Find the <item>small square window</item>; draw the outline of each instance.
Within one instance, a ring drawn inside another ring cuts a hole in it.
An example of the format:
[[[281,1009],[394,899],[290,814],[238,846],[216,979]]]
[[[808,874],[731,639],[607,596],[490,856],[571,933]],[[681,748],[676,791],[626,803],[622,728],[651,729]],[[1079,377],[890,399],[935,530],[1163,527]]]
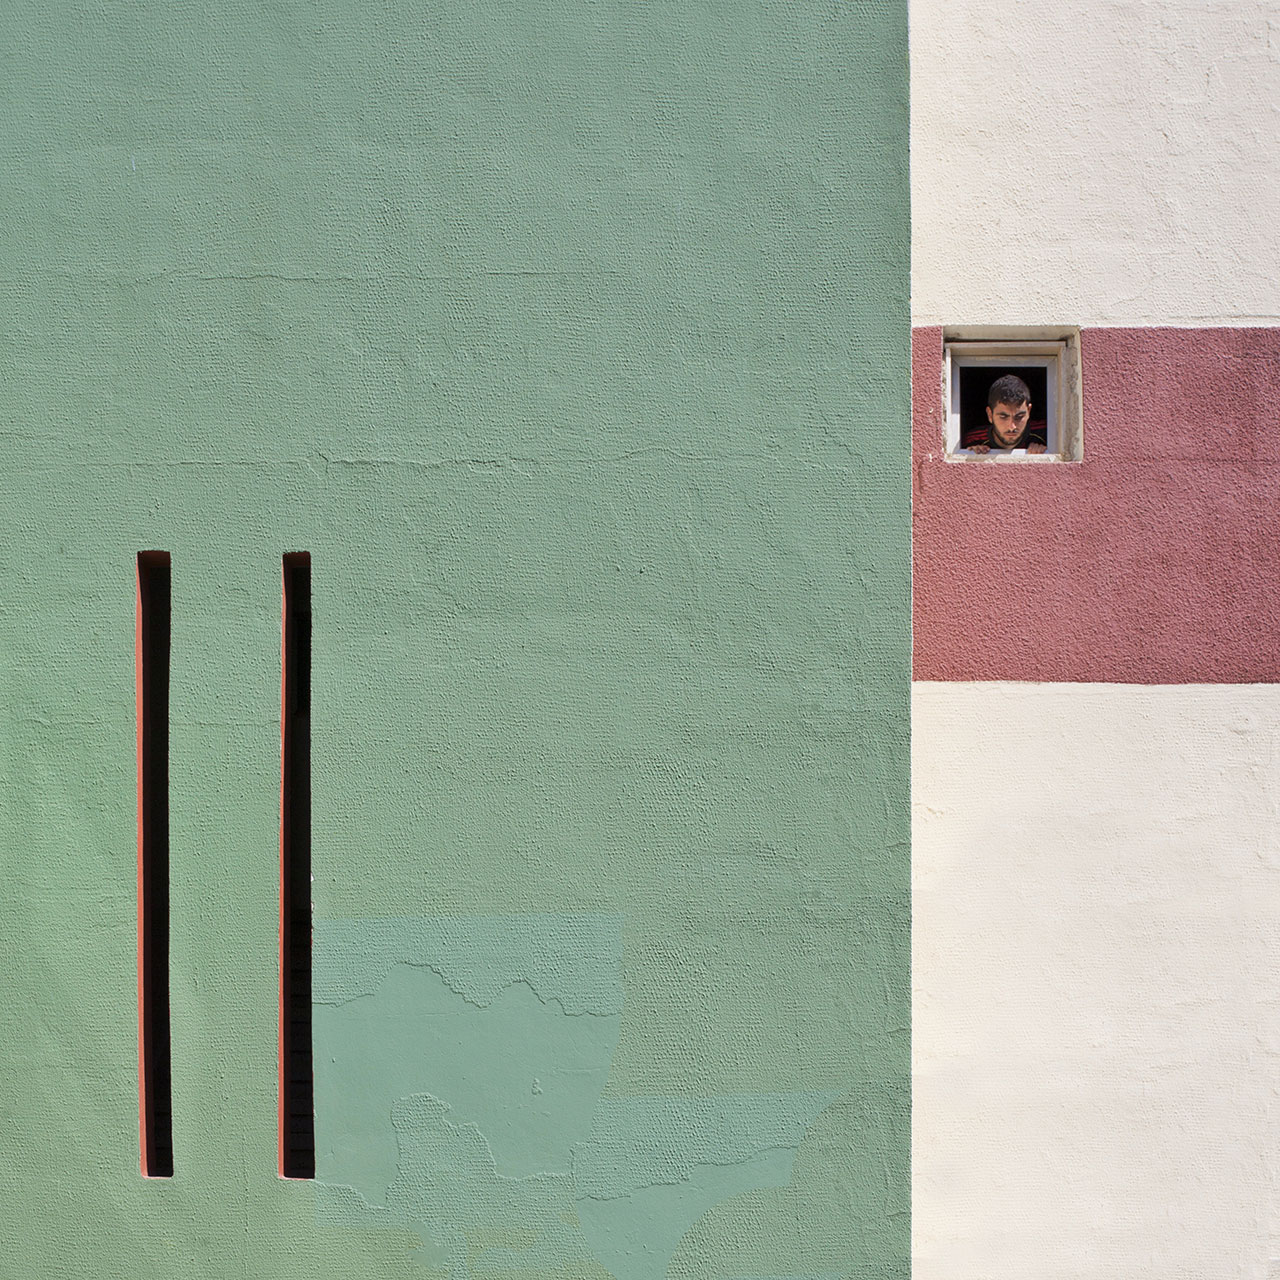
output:
[[[971,461],[1080,461],[1082,457],[1079,339],[1077,331],[1028,329],[1016,330],[945,330],[944,334],[945,453],[948,459]],[[988,418],[988,399],[994,384],[1003,377],[1016,380],[1005,386],[1025,390],[1030,406],[1018,446],[1005,446]]]

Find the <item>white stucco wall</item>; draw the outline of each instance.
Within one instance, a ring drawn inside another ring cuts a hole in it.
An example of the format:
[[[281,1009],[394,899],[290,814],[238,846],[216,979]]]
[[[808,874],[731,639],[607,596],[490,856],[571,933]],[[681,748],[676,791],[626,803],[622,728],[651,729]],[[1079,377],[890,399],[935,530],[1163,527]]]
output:
[[[1280,1248],[1275,1228],[1280,1200],[1280,686],[916,684],[913,699],[914,1088],[913,1193],[914,1280],[1147,1280],[1267,1277]]]
[[[1274,233],[1280,194],[1280,0],[910,0],[914,323],[1164,324],[1269,323],[1280,321],[1280,238]]]

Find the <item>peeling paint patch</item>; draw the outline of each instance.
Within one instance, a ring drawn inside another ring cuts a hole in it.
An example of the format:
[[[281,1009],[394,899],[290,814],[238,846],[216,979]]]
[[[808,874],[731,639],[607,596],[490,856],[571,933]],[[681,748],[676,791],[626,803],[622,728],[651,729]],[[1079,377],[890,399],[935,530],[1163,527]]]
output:
[[[557,1000],[567,1013],[617,1014],[621,1008],[620,916],[550,913],[503,916],[429,917],[317,920],[315,928],[314,1002],[333,1005],[374,992],[394,965],[405,964],[433,968],[451,990],[477,1006],[491,1006],[508,986],[523,982],[544,1000]]]
[[[554,1273],[569,1276],[593,1277],[602,1275],[576,1223],[568,1174],[545,1173],[511,1179],[498,1172],[492,1150],[484,1134],[438,1099],[422,1093],[396,1101],[389,1120],[397,1146],[397,1169],[383,1205],[370,1204],[355,1188],[322,1184],[317,1186],[317,1215],[327,1223],[366,1228],[379,1225],[410,1228],[422,1241],[419,1259],[433,1274],[451,1277],[474,1276],[483,1256],[486,1268],[516,1274]]]
[[[572,1144],[585,1138],[617,1044],[621,1007],[621,922],[616,916],[551,915],[395,920],[317,921],[314,1028],[316,1069],[317,1177],[353,1186],[372,1204],[383,1204],[398,1169],[392,1110],[398,1099],[429,1094],[453,1110],[455,1123],[473,1123],[484,1136],[499,1175],[515,1179],[537,1173],[568,1174]]]
[[[590,1140],[575,1152],[574,1177],[578,1213],[593,1250],[619,1280],[647,1280],[663,1276],[681,1238],[706,1211],[737,1194],[788,1185],[796,1152],[811,1122],[836,1098],[828,1093],[789,1093],[695,1098],[643,1097],[602,1100],[596,1111]]]
[[[422,1239],[422,1263],[448,1277],[480,1274],[604,1276],[636,1280],[662,1277],[681,1238],[708,1209],[743,1192],[787,1186],[797,1149],[810,1125],[836,1095],[804,1093],[602,1099],[621,1022],[621,920],[617,916],[540,916],[319,921],[316,934],[317,1213],[328,1225],[406,1227]]]

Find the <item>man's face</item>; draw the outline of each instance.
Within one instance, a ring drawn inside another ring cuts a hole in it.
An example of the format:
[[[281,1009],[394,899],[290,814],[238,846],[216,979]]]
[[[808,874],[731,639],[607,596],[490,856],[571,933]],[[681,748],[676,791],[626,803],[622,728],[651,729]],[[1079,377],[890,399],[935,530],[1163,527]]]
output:
[[[987,407],[987,416],[992,428],[992,436],[999,445],[1006,448],[1014,446],[1021,437],[1028,424],[1031,406],[1027,400],[1016,406],[999,402],[993,407]]]

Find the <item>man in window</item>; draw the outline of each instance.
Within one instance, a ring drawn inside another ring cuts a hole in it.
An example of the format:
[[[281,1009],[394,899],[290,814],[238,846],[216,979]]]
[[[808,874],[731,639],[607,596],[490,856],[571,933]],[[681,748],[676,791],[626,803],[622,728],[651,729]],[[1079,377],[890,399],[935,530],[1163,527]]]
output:
[[[1030,392],[1025,381],[1010,373],[995,380],[989,389],[986,413],[987,423],[965,431],[962,447],[977,453],[1024,448],[1031,454],[1045,453],[1047,445],[1047,429],[1044,420],[1031,420]]]

